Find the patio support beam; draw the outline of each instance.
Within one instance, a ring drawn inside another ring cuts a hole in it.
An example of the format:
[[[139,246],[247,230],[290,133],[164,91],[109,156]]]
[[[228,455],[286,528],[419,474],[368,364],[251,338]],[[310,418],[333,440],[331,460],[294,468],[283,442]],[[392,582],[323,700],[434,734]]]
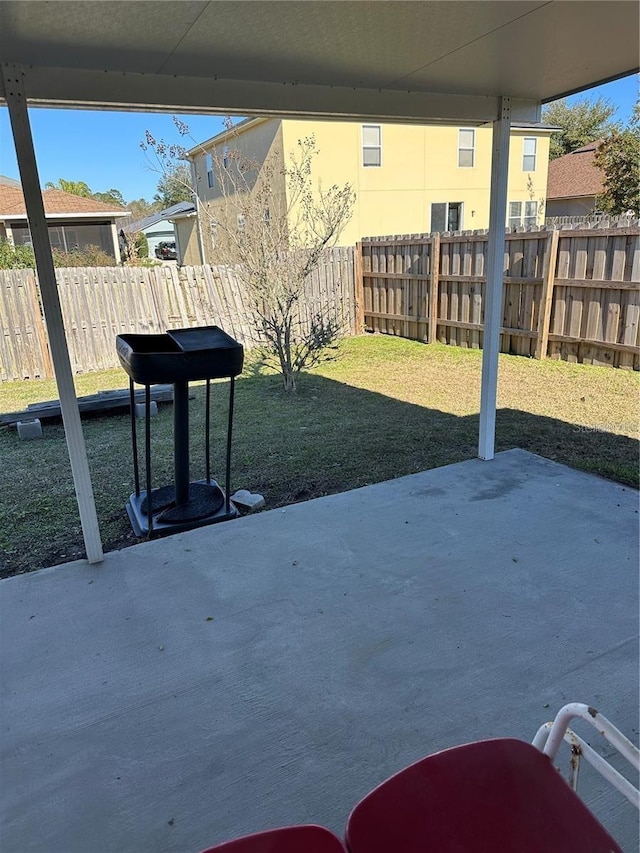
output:
[[[407,123],[461,124],[472,127],[493,121],[499,111],[500,99],[493,95],[476,95],[334,85],[313,85],[290,81],[242,80],[167,74],[124,72],[104,68],[94,70],[31,65],[24,69],[30,106],[130,110],[152,112],[266,116],[364,120]],[[539,101],[535,99],[514,99],[511,104],[513,121],[534,122],[539,120]]]
[[[484,321],[481,400],[478,457],[484,460],[492,460],[495,454],[495,431],[498,367],[498,358],[500,346],[500,331],[502,318],[505,232],[511,117],[511,105],[509,97],[502,97],[500,103],[499,117],[493,123],[489,233],[486,263],[486,280],[484,304]]]
[[[90,563],[102,562],[103,553],[85,445],[73,379],[45,214],[31,130],[28,115],[23,72],[20,66],[3,64],[0,68],[0,75],[3,79],[18,164],[36,262],[39,284],[61,409],[83,534],[87,558]]]

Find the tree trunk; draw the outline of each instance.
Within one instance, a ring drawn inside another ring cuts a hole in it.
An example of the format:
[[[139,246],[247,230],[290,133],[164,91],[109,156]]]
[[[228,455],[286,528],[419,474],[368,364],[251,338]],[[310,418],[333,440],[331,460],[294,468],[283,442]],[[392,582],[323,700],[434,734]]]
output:
[[[296,393],[296,386],[295,373],[292,371],[288,370],[283,372],[283,378],[285,391],[291,393]]]

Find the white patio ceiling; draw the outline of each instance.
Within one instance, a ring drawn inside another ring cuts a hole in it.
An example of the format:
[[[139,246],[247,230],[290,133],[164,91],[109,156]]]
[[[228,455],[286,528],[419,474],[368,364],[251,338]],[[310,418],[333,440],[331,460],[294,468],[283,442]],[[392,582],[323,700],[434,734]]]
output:
[[[536,104],[636,70],[638,63],[638,3],[628,0],[603,2],[520,0],[516,2],[289,2],[159,2],[1,2],[0,7],[0,61],[24,65],[29,102],[174,110],[371,116],[414,120],[492,121],[497,117],[499,96],[512,98],[512,120],[536,119]]]

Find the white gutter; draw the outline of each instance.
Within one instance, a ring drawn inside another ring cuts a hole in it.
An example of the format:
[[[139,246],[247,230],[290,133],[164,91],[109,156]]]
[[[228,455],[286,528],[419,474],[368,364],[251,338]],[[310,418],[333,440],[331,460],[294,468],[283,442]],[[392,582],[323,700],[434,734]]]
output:
[[[190,158],[191,175],[193,191],[193,198],[195,205],[197,236],[201,263],[203,266],[206,262],[200,212],[200,206],[201,204],[197,187],[198,179],[194,160]]]
[[[46,220],[59,219],[73,220],[82,219],[89,219],[102,220],[112,218],[123,218],[131,215],[131,211],[121,212],[112,212],[106,211],[103,213],[96,212],[92,213],[45,213]],[[0,221],[13,220],[28,220],[28,214],[20,212],[18,213],[0,213]]]

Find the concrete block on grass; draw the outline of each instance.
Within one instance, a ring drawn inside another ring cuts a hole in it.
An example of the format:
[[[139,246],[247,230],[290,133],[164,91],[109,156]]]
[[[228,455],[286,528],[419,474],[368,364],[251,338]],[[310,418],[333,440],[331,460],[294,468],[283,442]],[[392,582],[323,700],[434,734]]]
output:
[[[43,437],[41,422],[38,418],[30,421],[21,421],[17,422],[17,429],[20,440],[31,440]]]
[[[265,506],[265,500],[263,496],[256,493],[252,493],[244,489],[240,489],[231,497],[231,501],[238,507],[238,509],[250,512],[258,510]]]
[[[135,417],[139,419],[145,417],[145,402],[141,403],[135,403]],[[157,415],[158,411],[158,407],[156,401],[151,400],[150,405],[150,417]]]

